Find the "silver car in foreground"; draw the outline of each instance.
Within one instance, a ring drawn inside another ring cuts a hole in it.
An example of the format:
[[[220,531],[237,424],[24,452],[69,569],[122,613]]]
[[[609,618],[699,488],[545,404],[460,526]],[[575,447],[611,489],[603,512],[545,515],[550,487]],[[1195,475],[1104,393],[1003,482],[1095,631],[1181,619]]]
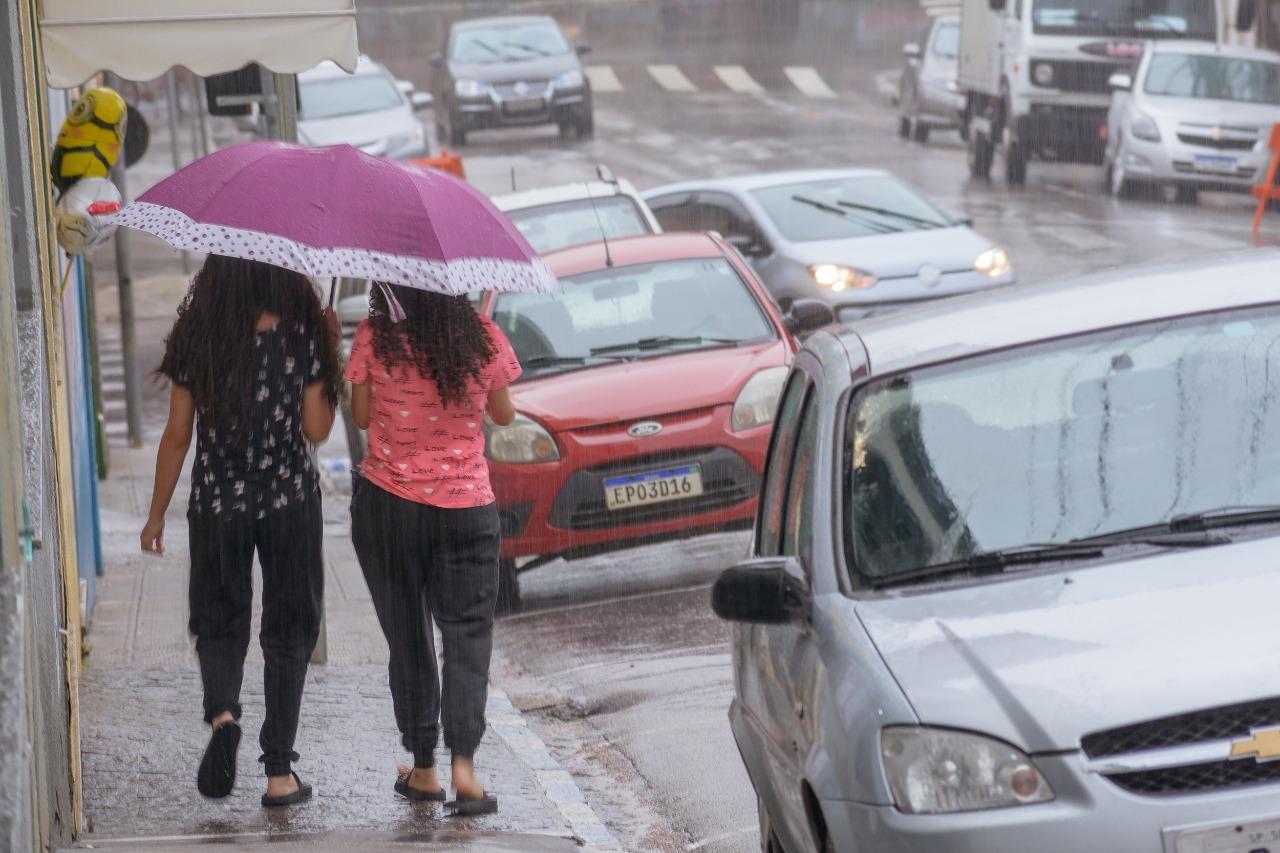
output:
[[[1262,249],[1209,262],[1125,271],[1059,284],[984,294],[809,335],[783,389],[763,482],[752,558],[718,577],[711,599],[717,613],[734,621],[732,730],[759,799],[762,846],[766,851],[873,851],[877,853],[1248,853],[1280,850],[1280,532],[1280,250]]]
[[[880,313],[929,300],[1014,283],[1013,267],[1007,252],[971,229],[966,222],[941,210],[916,190],[886,171],[875,169],[841,169],[780,172],[687,182],[655,188],[643,194],[665,231],[717,231],[748,259],[779,305],[802,298],[822,299],[843,319]]]
[[[1124,196],[1140,183],[1175,186],[1180,202],[1193,203],[1199,189],[1247,190],[1264,176],[1272,155],[1267,146],[1272,127],[1280,121],[1280,55],[1267,51],[1172,40],[1151,42],[1133,74],[1119,72],[1111,78],[1114,94],[1108,117],[1108,141],[1104,157],[1106,183],[1113,195]]]

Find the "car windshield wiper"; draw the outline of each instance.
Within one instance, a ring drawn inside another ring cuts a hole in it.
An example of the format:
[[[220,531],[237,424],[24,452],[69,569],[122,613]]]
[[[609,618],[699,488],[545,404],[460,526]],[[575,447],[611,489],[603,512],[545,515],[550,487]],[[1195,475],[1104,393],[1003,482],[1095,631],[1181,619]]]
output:
[[[976,553],[964,558],[921,567],[904,572],[869,580],[874,587],[880,588],[951,576],[999,574],[1011,566],[1081,559],[1095,559],[1103,556],[1105,546],[1095,544],[1049,543],[1045,544],[1032,544]]]
[[[639,339],[635,341],[591,348],[591,355],[601,355],[632,350],[639,350],[660,349],[678,346],[694,346],[705,343],[725,345],[733,345],[745,342],[741,339],[696,336],[688,337],[656,336]]]
[[[550,52],[525,43],[508,41],[504,41],[500,43],[507,47],[514,47],[539,56],[552,56]]]
[[[925,228],[935,228],[946,227],[945,224],[890,209],[840,200],[836,203],[841,207],[871,212],[879,215],[893,217],[919,225]]]
[[[519,361],[523,368],[537,369],[535,368],[569,365],[582,365],[593,359],[615,361],[626,361],[631,359],[624,356],[611,356],[600,353],[593,352],[588,355],[540,355]]]
[[[815,208],[839,217],[856,222],[880,233],[899,233],[902,229],[880,222],[855,215],[851,211],[814,199],[798,195],[793,195],[792,200]]]
[[[1198,512],[1175,515],[1167,523],[1167,529],[1176,532],[1194,532],[1226,527],[1280,523],[1280,505],[1236,505],[1215,508]]]

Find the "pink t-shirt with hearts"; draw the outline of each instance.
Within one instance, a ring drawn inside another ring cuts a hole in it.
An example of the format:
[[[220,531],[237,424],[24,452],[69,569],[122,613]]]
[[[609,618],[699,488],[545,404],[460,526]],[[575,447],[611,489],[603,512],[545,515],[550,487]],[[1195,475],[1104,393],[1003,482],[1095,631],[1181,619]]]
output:
[[[345,377],[354,384],[371,384],[371,401],[368,450],[360,471],[368,481],[403,499],[444,508],[480,507],[495,501],[489,479],[482,425],[488,391],[507,386],[520,375],[521,367],[505,335],[485,316],[480,316],[496,352],[479,380],[471,382],[467,400],[443,408],[435,381],[422,377],[412,365],[386,366],[377,356],[372,345],[372,328],[367,320],[360,324],[355,335]]]

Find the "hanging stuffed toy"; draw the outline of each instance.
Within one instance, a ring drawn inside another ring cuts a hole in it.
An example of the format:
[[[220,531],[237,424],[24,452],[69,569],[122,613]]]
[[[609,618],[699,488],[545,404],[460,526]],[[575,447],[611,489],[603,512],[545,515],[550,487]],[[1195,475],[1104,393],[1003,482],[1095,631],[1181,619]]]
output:
[[[100,87],[88,90],[74,103],[57,136],[51,159],[52,181],[60,193],[55,210],[58,242],[69,254],[76,255],[104,242],[115,230],[110,218],[120,209],[121,197],[108,176],[120,155],[126,128],[127,106],[123,98],[113,89]]]

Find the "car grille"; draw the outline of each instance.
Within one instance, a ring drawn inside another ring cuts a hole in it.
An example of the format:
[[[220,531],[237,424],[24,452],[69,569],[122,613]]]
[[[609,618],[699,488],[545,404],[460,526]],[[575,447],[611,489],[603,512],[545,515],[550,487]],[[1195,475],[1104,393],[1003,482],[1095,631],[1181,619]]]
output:
[[[1048,88],[1069,92],[1094,93],[1107,93],[1111,91],[1108,81],[1113,73],[1127,67],[1120,64],[1082,61],[1048,60],[1038,60],[1033,63],[1032,68],[1042,65],[1050,65],[1053,69],[1053,78]]]
[[[1258,133],[1255,129],[1245,128],[1221,128],[1205,127],[1201,128],[1184,126],[1177,131],[1177,138],[1184,144],[1220,150],[1247,151],[1252,150],[1258,142]]]
[[[1081,743],[1084,752],[1091,760],[1248,737],[1251,730],[1280,725],[1280,697],[1177,715],[1087,735]],[[1142,794],[1170,794],[1200,792],[1280,781],[1280,762],[1258,762],[1251,758],[1220,760],[1124,772],[1103,773],[1108,780],[1129,791]]]
[[[715,447],[635,457],[621,462],[578,471],[568,478],[557,496],[550,513],[550,523],[557,527],[573,530],[607,529],[687,517],[732,506],[754,497],[759,491],[759,475],[743,457],[726,448]],[[611,511],[606,506],[603,482],[607,477],[697,463],[701,467],[703,494],[694,498],[664,502]]]
[[[544,96],[548,87],[548,80],[529,80],[523,82],[523,93],[517,92],[516,87],[520,83],[514,82],[492,84],[492,90],[500,97],[506,99],[519,99],[538,98]]]

